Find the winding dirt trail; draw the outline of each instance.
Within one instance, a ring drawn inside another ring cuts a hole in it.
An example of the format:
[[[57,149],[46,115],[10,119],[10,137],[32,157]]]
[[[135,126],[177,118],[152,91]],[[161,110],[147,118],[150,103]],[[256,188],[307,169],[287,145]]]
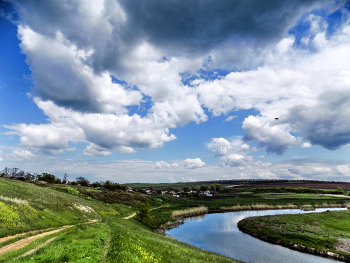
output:
[[[11,251],[19,249],[27,245],[33,241],[39,238],[56,233],[68,228],[73,227],[73,225],[67,225],[69,226],[64,226],[58,229],[45,232],[33,236],[27,237],[29,238],[22,239],[13,243],[0,248],[0,257],[6,253]],[[13,236],[2,238],[2,242],[8,239],[12,238],[26,234],[25,232],[24,234],[20,234]]]
[[[129,216],[122,218],[125,219],[129,219],[137,215],[135,214],[137,213],[132,213],[134,214],[130,214]]]

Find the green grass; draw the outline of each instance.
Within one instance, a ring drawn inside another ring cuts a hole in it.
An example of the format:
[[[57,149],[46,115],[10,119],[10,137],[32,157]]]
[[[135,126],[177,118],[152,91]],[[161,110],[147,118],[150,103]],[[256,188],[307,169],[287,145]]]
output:
[[[262,207],[291,204],[299,206],[344,203],[348,199],[321,195],[300,193],[285,193],[281,194],[261,193],[247,189],[240,189],[210,197],[202,197],[176,198],[164,196],[151,196],[138,193],[129,193],[121,191],[110,191],[77,186],[55,185],[45,185],[39,186],[23,182],[0,178],[0,237],[21,233],[33,230],[41,230],[51,227],[57,228],[64,225],[76,225],[56,234],[57,238],[32,254],[21,258],[17,258],[29,250],[51,238],[53,236],[46,236],[17,251],[6,254],[2,257],[0,262],[101,262],[105,263],[114,262],[205,262],[237,262],[229,258],[195,248],[159,234],[153,231],[169,221],[174,220],[171,216],[174,211],[203,206],[208,207],[209,211],[220,210],[221,207],[245,206]],[[148,226],[143,225],[134,218],[125,221],[124,217],[137,211],[139,206],[146,201],[150,203],[152,208],[150,212],[151,221]],[[177,186],[199,186],[203,183],[191,184],[184,183]],[[296,240],[296,236],[289,232],[290,239]],[[94,223],[87,223],[95,218],[99,221]],[[13,241],[0,244],[0,247]]]
[[[95,210],[88,201],[76,196],[46,188],[18,181],[0,178],[0,237],[6,236],[28,231],[78,223],[94,219],[99,219],[100,215]],[[83,211],[83,208],[87,208],[89,211]]]
[[[105,223],[93,223],[91,224],[80,224],[68,230],[63,234],[62,233],[58,234],[58,238],[52,242],[30,255],[18,259],[10,262],[78,262],[103,262],[105,244],[109,237],[110,227]]]
[[[284,199],[296,199],[296,198],[301,199],[314,200],[312,199],[321,200],[339,200],[339,197],[326,195],[318,194],[305,194],[285,193],[264,193],[262,194],[258,194],[261,198],[265,198]],[[350,202],[350,195],[348,198]]]
[[[327,251],[343,255],[350,256],[350,251],[345,252],[338,249],[337,247],[341,239],[350,239],[350,211],[327,211],[329,212],[303,214],[283,215],[278,215],[250,218],[245,219],[239,223],[239,227],[246,232],[271,242],[283,244],[290,246],[291,243],[313,248],[319,251]]]
[[[113,262],[127,263],[133,262],[238,262],[226,257],[192,247],[152,231],[148,227],[141,224],[135,219],[124,220],[123,217],[134,212],[138,208],[118,203],[105,203],[98,200],[87,200],[86,196],[71,189],[67,192],[61,189],[56,190],[52,189],[53,185],[42,187],[18,181],[0,178],[0,192],[2,197],[0,205],[0,237],[21,233],[32,230],[43,229],[65,225],[76,225],[58,233],[43,237],[18,250],[4,254],[0,259],[0,263],[11,262],[98,262],[104,263]],[[156,209],[151,210],[152,221],[154,225],[150,228],[154,228],[170,220],[171,210],[165,199],[161,199],[154,197],[149,198],[135,194],[132,200],[150,200]],[[25,253],[52,238],[54,236],[58,237],[28,256],[20,257]],[[1,243],[0,247],[26,237],[38,233],[33,233]],[[114,193],[113,197],[128,198],[129,194]],[[100,221],[93,223],[88,223],[92,218]]]
[[[112,239],[106,262],[148,262],[152,263],[161,262],[167,263],[174,262],[174,263],[183,262],[238,262],[231,259],[192,247],[188,245],[150,231],[144,226],[132,220],[113,220],[109,222],[112,227]]]

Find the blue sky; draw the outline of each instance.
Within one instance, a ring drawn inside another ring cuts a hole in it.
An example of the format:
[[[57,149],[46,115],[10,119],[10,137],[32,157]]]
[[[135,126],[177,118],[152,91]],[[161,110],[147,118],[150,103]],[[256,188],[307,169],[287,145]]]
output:
[[[0,163],[2,167],[16,167],[29,172],[52,173],[61,178],[66,172],[71,180],[81,175],[92,181],[109,180],[120,183],[143,182],[169,182],[247,178],[266,179],[304,179],[349,181],[350,172],[350,22],[350,3],[346,1],[271,1],[137,1],[97,0],[89,5],[83,0],[22,1],[10,0],[1,2],[0,11]]]

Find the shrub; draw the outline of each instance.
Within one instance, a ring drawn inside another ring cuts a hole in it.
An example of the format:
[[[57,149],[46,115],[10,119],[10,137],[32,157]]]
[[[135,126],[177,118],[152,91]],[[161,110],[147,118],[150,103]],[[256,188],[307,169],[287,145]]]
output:
[[[67,193],[74,195],[78,195],[81,193],[76,189],[72,187],[68,186],[63,188],[67,191]]]
[[[150,215],[150,206],[149,202],[145,202],[143,203],[142,203],[137,213],[138,216],[140,221],[141,222],[146,225],[149,225],[150,223],[151,218]]]

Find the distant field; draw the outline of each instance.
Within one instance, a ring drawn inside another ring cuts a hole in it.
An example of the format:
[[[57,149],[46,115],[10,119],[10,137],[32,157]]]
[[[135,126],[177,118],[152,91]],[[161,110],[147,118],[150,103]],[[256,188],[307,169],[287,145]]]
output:
[[[341,188],[346,189],[350,189],[350,183],[342,182],[341,183],[335,182],[312,182],[314,183],[306,182],[287,182],[285,183],[267,183],[255,184],[255,183],[236,186],[239,188],[243,187],[244,188],[248,188],[246,187],[252,188],[261,187],[259,188],[280,187],[287,187],[296,188],[300,187],[314,189],[337,189]]]
[[[263,193],[265,194],[260,194],[258,195],[262,198],[269,199],[297,199],[295,198],[302,199],[306,199],[311,200],[315,199],[318,200],[322,199],[329,200],[339,200],[339,197],[335,196],[331,196],[322,194],[304,194],[284,193]],[[348,197],[344,197],[347,198],[348,198],[350,202],[350,196]],[[343,197],[340,199],[344,199]]]
[[[189,182],[167,183],[144,183],[126,184],[129,186],[133,187],[148,188],[152,187],[156,188],[160,188],[175,187],[175,188],[187,186],[188,187],[199,187],[202,185],[209,185],[216,183],[220,184],[225,187],[244,188],[260,188],[283,187],[299,188],[320,189],[337,189],[341,188],[350,190],[350,183],[346,182],[337,182],[317,181],[313,182],[307,181],[300,181],[280,182],[276,182],[273,180],[256,181],[252,180],[243,181],[245,180],[226,180],[228,181]]]

